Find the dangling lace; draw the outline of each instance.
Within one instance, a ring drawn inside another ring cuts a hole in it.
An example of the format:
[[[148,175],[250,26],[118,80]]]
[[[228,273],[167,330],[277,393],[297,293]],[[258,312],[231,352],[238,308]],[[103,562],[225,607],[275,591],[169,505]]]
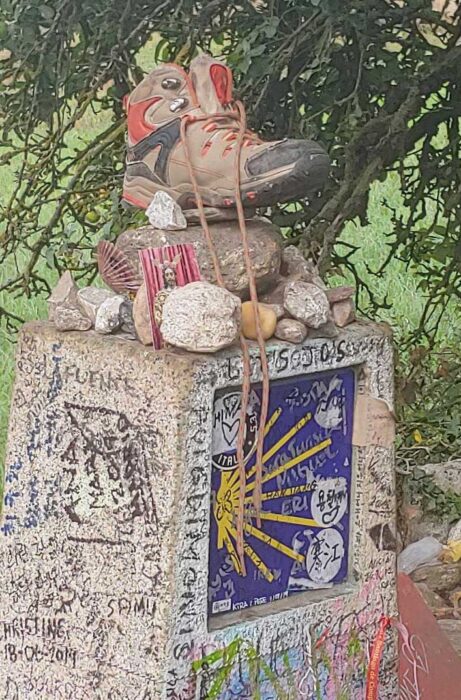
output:
[[[264,437],[265,426],[267,418],[269,399],[269,378],[268,365],[264,339],[262,335],[258,309],[258,300],[255,280],[250,257],[245,217],[240,188],[240,170],[241,152],[246,139],[260,139],[246,129],[246,118],[243,104],[236,102],[237,112],[233,113],[197,116],[187,114],[181,120],[181,138],[199,215],[212,261],[218,286],[224,287],[223,277],[215,246],[207,223],[204,205],[190,157],[190,153],[187,142],[187,126],[198,121],[213,123],[217,120],[232,118],[238,120],[238,126],[217,123],[215,128],[225,128],[231,133],[237,133],[237,151],[235,165],[235,198],[245,263],[249,283],[250,295],[254,313],[257,339],[260,355],[262,375],[262,388],[261,409],[256,448],[255,483],[253,499],[254,507],[259,528],[260,524]],[[237,443],[237,460],[239,479],[239,501],[236,526],[237,536],[237,549],[242,575],[246,576],[244,541],[245,520],[246,476],[244,449],[246,421],[251,385],[251,365],[247,340],[241,331],[240,338],[243,365],[242,394]]]

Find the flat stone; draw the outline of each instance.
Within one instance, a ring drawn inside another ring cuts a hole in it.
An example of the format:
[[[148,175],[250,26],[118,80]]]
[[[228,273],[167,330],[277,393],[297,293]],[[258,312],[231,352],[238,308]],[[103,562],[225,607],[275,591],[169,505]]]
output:
[[[240,299],[226,290],[206,282],[194,282],[182,287],[175,288],[168,296],[163,307],[162,323],[160,329],[165,343],[193,352],[211,353],[234,343],[239,335],[241,316],[241,304]]]
[[[96,318],[97,312],[102,303],[117,295],[113,291],[103,288],[93,287],[89,286],[79,290],[77,294],[77,300],[83,312],[92,322],[94,325]]]
[[[96,317],[95,324],[95,329],[98,333],[105,334],[109,334],[119,329],[122,322],[120,312],[120,308],[124,301],[124,297],[120,295],[116,295],[107,299],[99,306]]]
[[[60,278],[56,286],[48,299],[48,314],[49,320],[54,320],[57,306],[66,306],[69,308],[77,308],[77,296],[78,288],[74,281],[70,271],[66,271]]]
[[[334,303],[331,307],[331,312],[335,325],[341,328],[353,322],[356,318],[355,311],[355,305],[353,299],[350,298],[345,300]]]
[[[58,305],[54,311],[54,318],[53,318],[56,328],[61,331],[74,331],[72,330],[84,331],[89,330],[92,326],[92,321],[77,308],[70,307],[65,305]]]
[[[275,332],[275,335],[278,339],[293,343],[302,343],[307,335],[307,328],[303,323],[294,319],[282,319],[277,324]]]
[[[294,244],[284,248],[282,254],[282,274],[289,276],[295,275],[302,280],[316,285],[323,289],[327,289],[320,276],[317,268],[313,261],[306,259],[298,248]]]
[[[134,323],[133,314],[133,302],[127,299],[125,299],[120,307],[120,315],[121,323],[120,330],[127,335],[131,335],[135,338],[137,337]]]
[[[162,191],[158,191],[147,208],[146,214],[151,225],[159,229],[174,231],[182,230],[187,228],[187,221],[180,206],[176,202],[168,193]]]
[[[432,565],[425,565],[419,567],[411,573],[412,580],[416,583],[424,582],[428,585],[430,589],[439,593],[448,591],[452,591],[456,587],[461,586],[461,561],[454,563],[439,563]]]
[[[443,631],[445,633],[456,652],[461,656],[461,619],[444,619],[438,621],[438,625]]]
[[[270,305],[258,304],[258,313],[262,339],[267,340],[274,335],[277,322],[277,317],[275,312]],[[241,311],[241,317],[242,331],[245,337],[253,340],[257,340],[257,332],[252,301],[247,301],[242,304]]]
[[[326,323],[330,318],[330,307],[325,292],[313,284],[301,281],[295,281],[288,284],[285,289],[284,296],[284,307],[294,318],[304,323],[311,328],[318,328]]]
[[[145,345],[151,345],[153,344],[151,323],[148,302],[147,291],[144,281],[136,295],[133,305],[133,320],[136,333],[139,340]]]
[[[163,231],[150,226],[129,230],[121,234],[117,241],[117,246],[123,250],[137,270],[139,270],[138,251],[145,248],[189,243],[194,245],[201,274],[204,281],[215,283],[216,278],[205,235],[201,226],[189,226],[185,231]],[[282,238],[277,228],[269,222],[260,218],[247,220],[247,228],[251,262],[253,267],[258,292],[263,292],[276,282],[281,262]],[[209,228],[216,250],[223,276],[225,288],[243,299],[249,299],[248,280],[242,247],[240,230],[237,221],[210,224]]]
[[[331,288],[326,290],[326,294],[330,304],[334,304],[343,301],[347,300],[354,296],[356,291],[355,287],[351,286],[338,286],[340,287]]]

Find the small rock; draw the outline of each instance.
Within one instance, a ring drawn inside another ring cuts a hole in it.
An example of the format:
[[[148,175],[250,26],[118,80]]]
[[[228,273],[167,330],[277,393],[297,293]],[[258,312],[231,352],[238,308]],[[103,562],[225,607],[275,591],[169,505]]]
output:
[[[305,258],[299,249],[293,245],[289,245],[283,249],[282,256],[282,271],[286,276],[294,274],[297,275],[302,275],[301,279],[305,281],[311,281],[314,275],[318,274],[316,267],[313,262]]]
[[[461,520],[459,520],[455,525],[451,527],[448,536],[448,541],[457,541],[461,540]]]
[[[355,288],[351,286],[340,286],[335,288],[327,289],[326,292],[327,297],[331,305],[349,299],[354,296],[355,292]]]
[[[133,305],[133,321],[137,336],[143,345],[153,345],[151,322],[150,317],[148,300],[146,287],[144,281],[136,295]]]
[[[420,582],[415,584],[420,592],[427,604],[432,610],[434,610],[447,607],[447,603],[439,594],[434,591],[424,582]]]
[[[427,536],[431,535],[439,541],[443,543],[447,542],[450,528],[450,516],[442,515],[435,517],[429,514],[424,513],[420,506],[410,503],[404,503],[401,508],[401,525],[403,532],[405,544],[417,541]]]
[[[158,191],[147,208],[146,213],[151,225],[162,230],[174,231],[187,229],[187,222],[180,206],[166,192]]]
[[[301,281],[289,282],[285,289],[284,298],[284,307],[294,318],[304,323],[309,327],[314,328],[318,328],[326,323],[330,318],[330,307],[325,292],[313,284]]]
[[[74,330],[83,331],[89,330],[92,326],[91,320],[83,314],[81,310],[63,305],[58,305],[55,309],[53,318],[56,328],[61,331],[70,331]]]
[[[437,563],[433,565],[427,565],[421,566],[412,572],[411,577],[415,583],[423,582],[427,584],[430,589],[442,594],[447,591],[451,591],[455,588],[461,586],[461,561],[454,563]]]
[[[344,327],[355,320],[355,307],[353,299],[351,298],[342,301],[337,302],[332,304],[331,311],[335,325],[341,328]]]
[[[120,310],[121,325],[118,334],[128,339],[136,340],[138,336],[137,335],[134,323],[133,314],[133,302],[126,299],[121,305]]]
[[[201,275],[203,280],[216,284],[216,278],[213,264],[204,232],[201,226],[190,226],[184,231],[171,231],[159,230],[149,225],[141,228],[129,230],[121,234],[117,240],[117,246],[121,248],[137,271],[139,270],[139,250],[146,248],[190,243],[194,246]],[[277,227],[267,220],[256,217],[246,222],[250,257],[258,293],[263,293],[273,284],[278,277],[281,261],[282,237]],[[236,221],[224,221],[220,223],[210,223],[209,230],[216,250],[226,289],[244,299],[249,299],[249,284],[242,244],[241,231]]]
[[[447,636],[456,652],[461,655],[461,619],[444,619],[437,621],[440,627]]]
[[[278,320],[282,319],[285,315],[286,313],[283,304],[264,304],[264,305],[273,310],[276,315],[277,320]]]
[[[121,324],[120,308],[124,301],[124,296],[116,295],[107,299],[99,306],[96,317],[95,324],[95,329],[98,333],[105,334],[109,334],[119,329]]]
[[[231,345],[237,339],[240,330],[241,312],[241,304],[240,299],[226,290],[206,282],[194,282],[184,286],[173,289],[166,299],[163,309],[161,330],[165,343],[193,352],[203,352],[210,353]]]
[[[77,294],[77,299],[80,306],[85,315],[94,323],[96,319],[97,312],[102,303],[108,299],[116,296],[113,291],[102,288],[92,287],[91,286],[79,290]]]
[[[57,306],[65,306],[76,309],[78,307],[77,302],[77,296],[78,288],[74,281],[70,272],[66,270],[60,278],[56,286],[48,299],[48,316],[51,321],[55,320],[55,314]]]
[[[302,343],[307,334],[307,328],[303,323],[294,319],[282,319],[277,324],[275,332],[275,336],[279,339],[293,343]]]
[[[277,323],[277,317],[275,311],[268,305],[262,304],[258,304],[258,311],[261,333],[264,340],[270,339],[274,334]],[[242,320],[241,318],[242,327],[242,331],[245,337],[252,340],[257,340],[255,317],[253,309],[253,305],[251,301],[247,301],[242,304],[241,308]]]
[[[283,249],[282,256],[282,273],[286,276],[297,276],[300,280],[314,284],[323,289],[327,289],[319,274],[318,269],[312,261],[305,258],[299,249],[295,245],[290,245]]]
[[[334,338],[338,336],[339,331],[331,319],[324,324],[320,326],[316,329],[309,329],[309,338],[315,339],[316,338]]]
[[[301,280],[299,274],[285,278],[279,278],[274,286],[269,290],[263,294],[259,295],[259,301],[267,305],[274,306],[282,306],[284,309],[284,315],[286,315],[286,311],[284,307],[284,296],[287,285],[291,282]]]

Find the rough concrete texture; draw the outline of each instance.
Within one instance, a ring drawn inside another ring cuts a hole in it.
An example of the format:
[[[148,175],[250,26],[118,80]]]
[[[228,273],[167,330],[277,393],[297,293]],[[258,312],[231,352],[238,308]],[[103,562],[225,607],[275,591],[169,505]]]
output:
[[[240,646],[218,698],[255,698],[254,689],[248,680],[249,648],[257,648],[288,698],[315,697],[315,686],[321,687],[322,698],[331,700],[353,682],[350,697],[363,697],[364,673],[359,659],[356,676],[351,673],[350,642],[369,650],[382,615],[395,615],[395,551],[374,533],[393,524],[395,514],[392,446],[354,448],[349,581],[331,589],[310,592],[208,620],[208,564],[210,513],[210,464],[214,390],[240,386],[243,377],[240,353],[232,349],[210,356],[151,349],[111,336],[87,333],[58,333],[52,324],[34,323],[25,325],[20,337],[7,452],[5,501],[0,550],[0,614],[3,663],[0,678],[0,697],[10,700],[122,700],[190,700],[206,696],[221,667],[219,651],[233,642]],[[379,327],[353,323],[334,340],[310,340],[292,347],[275,341],[268,345],[269,376],[274,380],[356,366],[359,389],[392,404],[392,351],[390,337]],[[395,637],[388,633],[380,676],[380,700],[397,699]],[[260,692],[261,700],[278,697],[271,680],[266,677]],[[215,660],[194,673],[192,665],[216,650]],[[255,349],[251,349],[253,382],[261,380]]]
[[[138,251],[145,248],[184,243],[192,243],[195,247],[200,271],[203,279],[213,283],[217,282],[203,229],[198,226],[189,226],[185,231],[165,231],[148,226],[123,232],[117,240],[117,246],[123,250],[138,270],[139,266]],[[240,229],[237,222],[233,221],[209,224],[210,235],[214,241],[226,288],[243,299],[249,298],[248,280],[242,246]],[[255,218],[247,221],[247,228],[251,262],[257,283],[258,291],[262,291],[275,281],[280,269],[282,245],[282,239],[277,227],[266,220]]]

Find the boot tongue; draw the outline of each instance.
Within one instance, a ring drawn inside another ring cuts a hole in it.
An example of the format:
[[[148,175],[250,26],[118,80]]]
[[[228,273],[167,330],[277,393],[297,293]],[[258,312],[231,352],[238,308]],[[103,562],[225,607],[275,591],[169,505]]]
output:
[[[208,114],[221,113],[225,110],[232,101],[232,88],[233,84],[232,73],[228,67],[222,62],[206,54],[202,54],[196,58],[191,63],[189,73],[200,105],[203,111]]]

